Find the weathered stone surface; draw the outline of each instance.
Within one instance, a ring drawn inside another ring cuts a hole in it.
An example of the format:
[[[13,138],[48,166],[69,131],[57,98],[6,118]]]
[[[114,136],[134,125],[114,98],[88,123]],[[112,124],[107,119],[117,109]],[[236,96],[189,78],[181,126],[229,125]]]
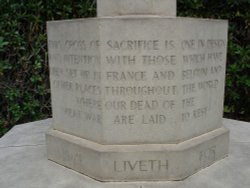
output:
[[[131,15],[139,15],[137,14],[144,15],[159,15],[172,16],[176,16],[176,0],[98,0],[97,3],[97,8],[98,16],[110,16]]]
[[[223,127],[216,130],[190,140],[177,144],[165,144],[143,145],[102,145],[54,130],[50,131],[47,135],[47,148],[48,158],[58,163],[94,178],[103,181],[128,181],[177,180],[181,180],[191,175],[201,169],[210,165],[216,161],[225,157],[228,153],[228,147],[229,139],[228,135],[229,131]]]
[[[99,180],[104,181],[123,181],[180,180],[226,156],[228,152],[229,133],[222,125],[223,102],[224,90],[228,21],[222,20],[216,20],[181,18],[176,18],[176,0],[103,0],[98,2],[98,18],[48,22],[48,39],[53,116],[53,130],[47,134],[47,144],[48,158],[60,164]]]
[[[113,17],[115,18],[83,19],[77,20],[48,22],[48,36],[49,48],[54,129],[103,144],[137,144],[154,143],[159,144],[178,143],[221,127],[223,107],[224,85],[227,41],[227,21],[218,21],[186,18],[150,17]]]
[[[229,157],[226,158],[215,163],[212,168],[207,168],[182,181],[178,181],[128,182],[107,182],[103,183],[88,177],[50,161],[46,157],[46,148],[44,135],[51,125],[52,121],[48,120],[36,122],[33,122],[15,127],[7,134],[0,139],[0,182],[1,188],[87,188],[171,188],[233,188],[237,187],[244,188],[248,188],[250,184],[250,165],[249,167],[250,159],[250,124],[246,122],[224,119],[223,124],[230,129],[230,142]],[[17,146],[17,140],[20,141]]]

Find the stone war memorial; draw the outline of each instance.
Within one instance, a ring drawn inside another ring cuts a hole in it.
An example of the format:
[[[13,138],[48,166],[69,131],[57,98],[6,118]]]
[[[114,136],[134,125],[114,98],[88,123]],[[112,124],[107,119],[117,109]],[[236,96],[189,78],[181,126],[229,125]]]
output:
[[[200,19],[176,17],[176,0],[97,0],[97,18],[51,21],[47,23],[52,102],[53,118],[53,126],[46,136],[48,159],[97,180],[106,182],[141,181],[158,181],[181,180],[209,166],[228,155],[229,139],[229,132],[222,124],[224,90],[227,43],[228,22],[224,20]]]

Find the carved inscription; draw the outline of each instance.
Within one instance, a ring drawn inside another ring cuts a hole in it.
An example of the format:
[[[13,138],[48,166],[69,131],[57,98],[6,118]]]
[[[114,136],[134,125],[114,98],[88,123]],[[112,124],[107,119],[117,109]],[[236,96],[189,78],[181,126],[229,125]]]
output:
[[[104,94],[108,96],[122,97],[126,98],[144,96],[147,100],[143,100],[138,103],[134,100],[117,100],[109,101],[109,106],[105,105],[105,109],[111,111],[116,114],[111,122],[115,125],[146,125],[153,126],[166,124],[174,113],[178,106],[183,110],[180,117],[183,122],[204,118],[208,116],[210,110],[211,104],[203,104],[201,96],[212,90],[217,90],[221,81],[219,75],[223,71],[222,64],[224,54],[222,52],[226,45],[226,41],[222,39],[185,39],[183,40],[154,40],[144,41],[116,40],[104,41],[104,48],[107,43],[106,48],[115,53],[128,51],[132,54],[124,56],[107,56],[104,62],[108,65],[112,65],[112,71],[104,71],[104,75],[103,79],[108,81],[104,88]],[[179,94],[185,96],[180,100],[174,100]],[[157,100],[157,98],[164,96],[171,100]],[[141,52],[134,55],[132,50],[138,50]],[[176,50],[180,50],[184,53],[181,57]],[[177,86],[179,80],[184,83]],[[121,64],[125,70],[132,70],[130,71],[125,71],[121,68]],[[140,69],[132,68],[139,65]],[[159,110],[163,113],[154,113]],[[153,71],[156,68],[161,71]],[[180,65],[183,70],[179,70]],[[154,86],[149,84],[154,82]],[[133,82],[135,86],[131,86]]]
[[[114,169],[113,167],[114,172],[120,173],[139,172],[164,172],[168,171],[168,160],[115,160],[113,164]]]
[[[160,41],[158,40],[123,40],[119,41],[115,40],[108,40],[106,43],[107,48],[109,48],[113,50],[129,50],[127,51],[136,50],[149,50],[147,51],[159,50],[159,45]]]
[[[223,61],[225,56],[224,51],[226,47],[226,40],[222,39],[211,39],[200,39],[162,40],[158,39],[148,40],[129,40],[125,39],[100,41],[95,39],[91,40],[84,39],[80,40],[49,40],[49,47],[54,52],[49,54],[51,64],[50,68],[51,82],[52,87],[72,97],[71,106],[63,105],[62,112],[67,117],[77,119],[81,119],[101,124],[103,119],[102,114],[103,111],[113,113],[108,121],[114,126],[163,126],[179,119],[183,122],[205,118],[211,113],[211,106],[209,98],[205,99],[209,102],[203,102],[204,96],[208,97],[211,92],[218,90],[223,79],[220,75],[224,72]],[[104,49],[108,51],[100,56],[99,52],[100,48]],[[62,49],[66,52],[63,54],[59,53]],[[179,116],[175,116],[176,112],[179,112]],[[130,162],[125,164],[130,166]],[[101,98],[106,95],[105,99]]]
[[[203,166],[208,164],[212,162],[210,161],[214,161],[216,156],[216,146],[212,146],[206,149],[207,150],[200,151],[199,158],[201,165]]]

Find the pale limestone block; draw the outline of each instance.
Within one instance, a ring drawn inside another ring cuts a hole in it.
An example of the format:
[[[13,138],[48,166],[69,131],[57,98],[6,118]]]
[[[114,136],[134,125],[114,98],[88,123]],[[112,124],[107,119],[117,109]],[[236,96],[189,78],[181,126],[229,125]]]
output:
[[[53,117],[53,130],[47,134],[47,151],[49,159],[100,181],[126,181],[181,180],[225,157],[228,153],[229,131],[222,127],[223,101],[224,96],[228,22],[224,20],[217,20],[182,18],[176,18],[176,0],[100,0],[98,4],[98,18],[48,22],[48,41]]]
[[[161,144],[178,143],[221,127],[222,121],[223,106],[228,22],[221,20],[217,21],[201,19],[182,18],[123,16],[125,17],[104,18],[49,22],[48,29],[49,52],[54,129],[102,144]]]
[[[227,156],[228,152],[229,132],[226,128],[220,128],[203,135],[178,144],[167,144],[123,145],[103,145],[54,130],[50,131],[47,135],[47,151],[49,159],[100,181],[129,181],[181,180],[193,174],[199,170],[213,164],[214,162]]]
[[[172,16],[176,16],[176,0],[98,0],[97,3],[97,13],[98,17],[107,16],[111,16],[130,15],[159,15]]]

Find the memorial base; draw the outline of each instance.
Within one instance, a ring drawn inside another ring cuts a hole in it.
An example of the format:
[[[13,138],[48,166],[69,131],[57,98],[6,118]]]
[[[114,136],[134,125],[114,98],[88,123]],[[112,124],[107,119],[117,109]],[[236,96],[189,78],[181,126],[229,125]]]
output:
[[[183,142],[178,144],[156,144],[134,145],[103,145],[96,143],[74,136],[60,132],[56,130],[52,130],[48,132],[46,137],[48,158],[53,161],[74,170],[93,178],[102,181],[134,181],[177,180],[181,180],[227,156],[228,152],[229,132],[226,128],[220,128],[213,131]]]

